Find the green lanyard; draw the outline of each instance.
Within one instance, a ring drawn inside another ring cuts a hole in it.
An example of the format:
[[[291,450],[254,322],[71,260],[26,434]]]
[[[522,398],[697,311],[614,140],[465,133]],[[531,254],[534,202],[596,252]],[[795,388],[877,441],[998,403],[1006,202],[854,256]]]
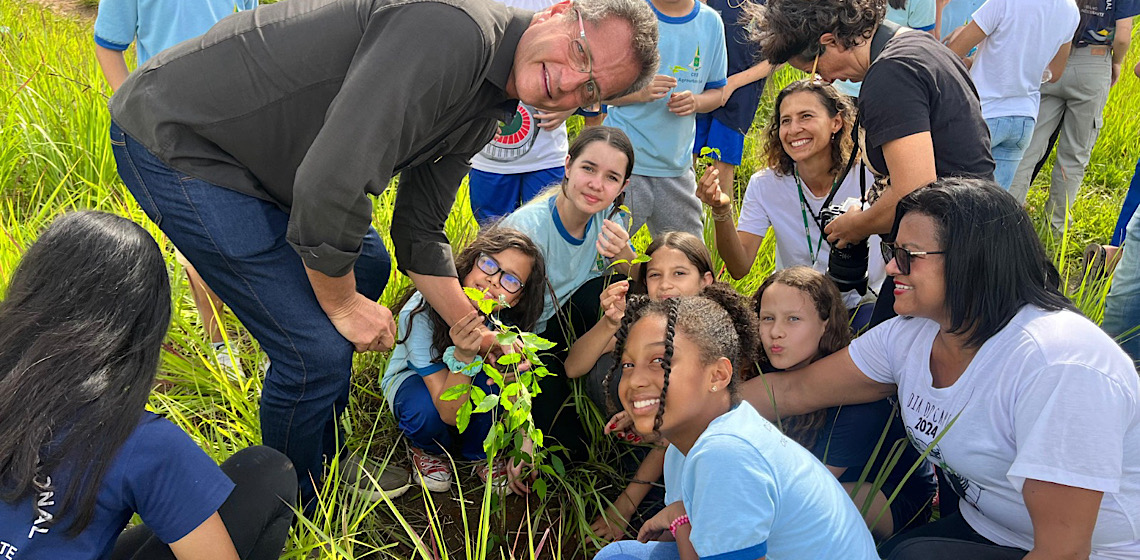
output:
[[[820,229],[820,235],[813,252],[808,219],[808,214],[811,213],[813,219],[819,226],[819,217],[815,214],[811,212],[803,192],[803,185],[798,174],[798,169],[793,168],[793,172],[797,187],[805,231],[806,242],[813,269],[817,261],[817,256],[821,247],[824,236],[822,226]],[[830,190],[835,193],[839,178],[837,175]]]

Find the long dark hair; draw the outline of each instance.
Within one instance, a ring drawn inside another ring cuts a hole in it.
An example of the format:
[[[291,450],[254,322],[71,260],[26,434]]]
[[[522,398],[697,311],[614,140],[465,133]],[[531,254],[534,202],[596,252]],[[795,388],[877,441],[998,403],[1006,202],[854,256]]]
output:
[[[951,322],[950,333],[967,335],[966,346],[976,348],[1005,327],[1024,305],[1033,305],[1048,311],[1065,310],[1078,311],[1060,290],[1060,274],[1048,257],[1026,211],[1012,196],[991,180],[961,177],[940,179],[905,196],[898,202],[891,238],[895,238],[902,219],[911,212],[928,216],[936,223],[935,237],[944,253],[945,304]]]
[[[27,251],[14,273],[0,309],[0,413],[0,497],[10,504],[47,489],[52,474],[70,473],[55,519],[75,513],[68,532],[77,536],[92,520],[99,487],[115,454],[136,427],[154,382],[162,343],[170,323],[171,306],[169,282],[163,256],[156,242],[143,228],[126,219],[100,212],[75,212],[58,217]]]
[[[532,259],[533,263],[527,280],[515,305],[500,312],[499,317],[503,322],[527,331],[532,331],[543,309],[544,301],[543,296],[547,285],[545,261],[537,246],[524,234],[516,230],[499,226],[482,229],[474,240],[458,254],[454,261],[460,282],[471,272],[480,254],[493,255],[509,249],[516,249]],[[424,298],[410,313],[410,318],[419,313],[427,313],[432,326],[432,361],[441,359],[444,352],[452,343],[449,333],[451,327]],[[397,308],[401,308],[416,290],[412,285],[401,297]],[[411,329],[402,334],[399,344],[406,341]]]
[[[795,161],[786,152],[780,139],[780,113],[783,102],[787,96],[799,92],[808,92],[815,95],[827,112],[828,118],[842,115],[842,129],[833,134],[830,143],[831,166],[830,173],[835,174],[842,172],[854,146],[851,133],[855,118],[856,110],[849,97],[842,94],[830,84],[810,79],[803,79],[790,84],[780,91],[773,105],[773,114],[765,129],[765,155],[767,166],[780,176],[789,176],[794,172]]]
[[[852,337],[847,310],[842,296],[834,282],[818,271],[806,266],[796,266],[777,271],[765,279],[753,297],[755,314],[760,315],[762,297],[765,291],[775,283],[795,288],[805,293],[813,303],[819,318],[828,322],[818,344],[817,356],[822,357],[830,355],[849,345]],[[809,450],[814,447],[819,433],[826,423],[827,409],[782,419],[781,427],[785,434]],[[768,361],[767,354],[760,350],[760,360]]]
[[[875,29],[882,21],[886,12],[886,2],[882,0],[768,0],[765,5],[748,3],[745,8],[759,22],[753,29],[751,37],[765,57],[773,65],[783,63],[796,56],[809,60],[823,52],[823,45],[819,42],[822,34],[833,33],[838,43],[849,49],[871,39]]]
[[[639,319],[653,315],[663,315],[666,319],[665,349],[662,366],[664,377],[658,410],[654,424],[654,432],[658,433],[661,426],[671,370],[675,332],[680,329],[698,347],[700,363],[705,366],[722,357],[728,358],[733,364],[733,374],[727,388],[736,403],[739,399],[737,382],[751,378],[759,341],[758,321],[746,298],[726,284],[715,283],[704,288],[699,296],[683,297],[652,301],[644,296],[634,296],[627,304],[625,315],[617,332],[614,353],[614,364],[603,380],[604,393],[611,399],[610,386],[621,365],[621,360],[629,330]]]

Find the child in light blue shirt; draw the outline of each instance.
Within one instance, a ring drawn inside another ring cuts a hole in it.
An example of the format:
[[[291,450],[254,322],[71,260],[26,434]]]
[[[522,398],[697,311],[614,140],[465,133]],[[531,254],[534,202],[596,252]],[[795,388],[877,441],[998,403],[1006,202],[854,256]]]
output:
[[[671,443],[665,461],[666,501],[674,500],[642,527],[639,537],[643,542],[619,541],[604,548],[594,560],[668,559],[686,557],[752,560],[769,557],[783,560],[829,558],[877,559],[874,542],[858,510],[832,474],[805,449],[788,438],[737,396],[738,372],[752,360],[759,336],[757,322],[746,300],[732,290],[706,290],[702,295],[651,302],[630,300],[614,353],[620,357],[607,381],[617,381],[620,400],[638,432],[666,437]],[[665,529],[673,535],[673,542],[648,540],[664,536]]]
[[[692,169],[692,150],[696,127],[696,113],[708,113],[721,106],[721,90],[727,81],[727,56],[723,23],[715,10],[695,0],[651,0],[650,4],[658,18],[660,65],[659,73],[646,89],[609,102],[607,124],[620,129],[629,136],[636,150],[636,162],[625,202],[632,212],[631,233],[648,223],[654,238],[668,231],[685,231],[701,237],[701,204],[695,195],[696,184]]]

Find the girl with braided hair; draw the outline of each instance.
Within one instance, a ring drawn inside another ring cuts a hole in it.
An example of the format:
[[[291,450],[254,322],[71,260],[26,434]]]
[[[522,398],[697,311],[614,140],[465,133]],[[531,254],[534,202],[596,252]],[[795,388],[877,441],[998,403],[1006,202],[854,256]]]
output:
[[[936,488],[933,469],[907,441],[906,431],[896,410],[894,398],[867,403],[828,408],[804,414],[782,418],[779,424],[784,433],[813,453],[842,484],[857,506],[866,509],[863,517],[878,540],[926,522],[930,516],[930,507]],[[843,298],[835,284],[818,271],[803,266],[778,270],[763,282],[753,298],[760,324],[760,334],[763,350],[760,362],[778,371],[794,371],[846,347],[852,339]],[[889,469],[885,466],[896,452],[900,457]],[[872,483],[885,470],[885,477],[878,487]],[[917,463],[921,465],[908,477],[907,472]]]
[[[609,377],[620,371],[618,395],[639,433],[656,433],[670,441],[665,464],[666,508],[642,527],[637,542],[619,541],[604,548],[595,560],[666,558],[782,558],[878,558],[871,535],[839,483],[810,453],[787,438],[737,395],[738,374],[757,349],[758,327],[745,299],[727,289],[711,289],[696,297],[684,297],[648,302],[639,299],[629,303],[614,353],[620,357]]]

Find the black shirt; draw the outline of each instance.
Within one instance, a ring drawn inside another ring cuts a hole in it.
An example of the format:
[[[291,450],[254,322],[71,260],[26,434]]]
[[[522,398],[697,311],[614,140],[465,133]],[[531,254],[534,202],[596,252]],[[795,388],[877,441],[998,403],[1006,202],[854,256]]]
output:
[[[519,40],[533,14],[477,0],[289,0],[227,17],[203,35],[161,52],[132,74],[110,101],[112,117],[121,128],[171,167],[208,182],[275,203],[291,214],[286,237],[309,267],[333,277],[350,272],[372,220],[372,196],[383,192],[396,172],[401,175],[390,227],[399,268],[433,276],[455,276],[451,248],[442,229],[471,156],[492,139],[497,123],[513,113],[516,105],[504,91]]]
[[[989,130],[981,114],[979,97],[967,70],[956,55],[926,32],[906,31],[891,38],[866,73],[858,101],[864,147],[869,164],[877,175],[889,175],[882,149],[883,144],[914,134],[929,131],[932,138],[937,177],[974,176],[992,179],[995,166],[991,153]]]

